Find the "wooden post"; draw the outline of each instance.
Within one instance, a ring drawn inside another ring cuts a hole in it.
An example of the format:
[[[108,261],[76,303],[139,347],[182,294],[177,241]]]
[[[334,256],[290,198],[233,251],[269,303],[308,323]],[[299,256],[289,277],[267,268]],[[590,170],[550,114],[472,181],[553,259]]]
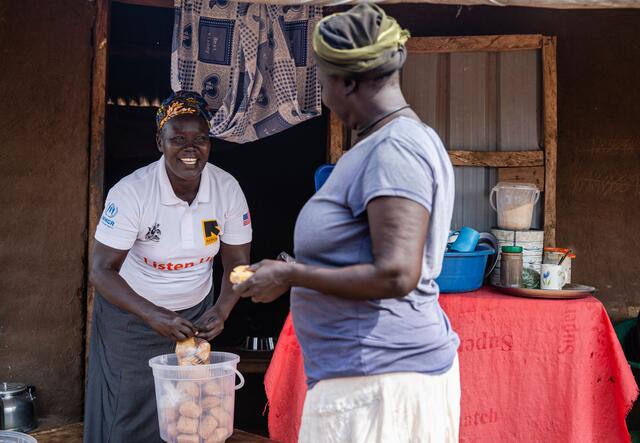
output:
[[[344,137],[344,128],[342,123],[334,113],[329,111],[327,146],[327,162],[334,165],[342,155],[344,150],[344,146],[345,142]]]
[[[103,207],[105,123],[108,43],[110,8],[110,0],[96,0],[97,9],[94,30],[94,55],[92,68],[91,111],[90,163],[89,178],[88,231],[87,242],[87,276],[92,264],[93,237]],[[88,359],[92,323],[93,303],[95,290],[89,283],[87,278],[85,364],[85,379]]]
[[[557,215],[556,196],[557,150],[557,78],[556,55],[556,37],[544,37],[542,51],[543,85],[544,96],[543,105],[543,120],[545,163],[544,214],[545,246],[556,246],[556,219]]]

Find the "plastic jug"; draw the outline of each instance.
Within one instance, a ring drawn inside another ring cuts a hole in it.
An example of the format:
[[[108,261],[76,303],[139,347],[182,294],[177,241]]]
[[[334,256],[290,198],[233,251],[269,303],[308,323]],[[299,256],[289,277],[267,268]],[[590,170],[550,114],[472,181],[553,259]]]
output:
[[[534,184],[501,182],[492,189],[490,196],[490,203],[492,208],[497,212],[498,226],[501,229],[520,231],[530,230],[531,226],[534,206],[537,202],[541,193]]]

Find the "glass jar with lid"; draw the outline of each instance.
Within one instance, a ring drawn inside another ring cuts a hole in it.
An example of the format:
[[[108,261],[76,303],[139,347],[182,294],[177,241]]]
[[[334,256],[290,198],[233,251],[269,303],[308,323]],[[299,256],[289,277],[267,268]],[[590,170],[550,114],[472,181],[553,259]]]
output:
[[[503,246],[501,249],[501,257],[500,278],[501,286],[513,288],[518,288],[522,286],[523,260],[523,248],[519,246]]]

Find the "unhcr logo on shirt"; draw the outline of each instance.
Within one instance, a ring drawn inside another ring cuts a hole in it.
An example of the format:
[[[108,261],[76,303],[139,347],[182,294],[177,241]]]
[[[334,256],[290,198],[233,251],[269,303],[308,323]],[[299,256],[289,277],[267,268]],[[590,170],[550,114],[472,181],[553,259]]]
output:
[[[105,215],[110,218],[114,218],[118,211],[118,210],[117,206],[113,203],[109,203],[109,204],[105,210]]]
[[[113,220],[118,213],[118,209],[116,205],[112,202],[110,202],[105,209],[101,218],[101,223],[108,227],[112,229],[115,225],[115,221]]]

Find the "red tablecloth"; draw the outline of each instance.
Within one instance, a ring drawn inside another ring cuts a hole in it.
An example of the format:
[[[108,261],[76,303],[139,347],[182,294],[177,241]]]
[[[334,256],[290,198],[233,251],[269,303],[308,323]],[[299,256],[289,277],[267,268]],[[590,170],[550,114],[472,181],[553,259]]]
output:
[[[460,437],[461,443],[550,442],[629,442],[625,417],[637,395],[638,389],[602,303],[592,297],[574,300],[550,300],[528,299],[505,296],[487,288],[471,293],[441,295],[440,302],[462,340],[459,350],[462,391]],[[266,393],[269,400],[269,427],[271,438],[288,443],[296,441],[306,389],[300,349],[289,316],[282,331],[265,380]]]

